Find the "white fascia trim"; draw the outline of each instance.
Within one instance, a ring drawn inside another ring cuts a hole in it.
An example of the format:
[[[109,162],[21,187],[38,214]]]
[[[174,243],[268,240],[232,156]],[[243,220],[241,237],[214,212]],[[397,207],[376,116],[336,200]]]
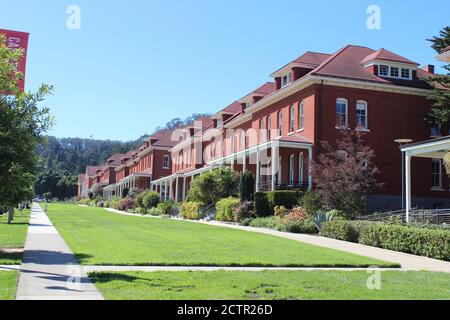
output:
[[[408,146],[401,148],[401,151],[407,153],[407,155],[413,156],[417,154],[423,154],[427,153],[438,152],[444,150],[450,150],[450,138],[445,140],[433,142],[433,141],[426,143],[418,145],[408,147]]]

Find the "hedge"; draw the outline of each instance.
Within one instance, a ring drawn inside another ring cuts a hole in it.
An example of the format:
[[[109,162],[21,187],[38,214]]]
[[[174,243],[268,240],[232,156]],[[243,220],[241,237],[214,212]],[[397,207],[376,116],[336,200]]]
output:
[[[200,211],[203,206],[204,205],[200,202],[186,201],[181,204],[180,211],[182,218],[192,220],[197,220],[201,218],[202,218]]]
[[[238,198],[229,197],[229,198],[222,199],[216,203],[216,219],[219,221],[228,221],[230,222],[235,220],[234,217],[234,211],[240,204],[240,199]]]
[[[407,225],[402,225],[379,223],[360,221],[356,222],[342,221],[331,221],[325,223],[322,230],[322,235],[326,237],[347,241],[354,242],[395,251],[433,258],[443,260],[450,261],[450,231],[442,229],[425,228]]]
[[[359,235],[357,231],[350,221],[343,221],[339,220],[335,221],[331,221],[326,222],[322,225],[321,232],[322,236],[339,240],[351,242],[358,242]]]
[[[423,256],[437,259],[450,261],[450,232],[446,230],[437,230],[400,225],[374,224],[365,229],[360,236],[360,243],[391,250]]]
[[[256,216],[259,217],[265,217],[273,215],[274,212],[270,205],[268,198],[267,193],[261,192],[257,192],[259,193],[255,193],[255,206]]]
[[[255,203],[256,215],[260,217],[270,216],[274,214],[274,208],[277,206],[283,206],[289,209],[291,209],[298,204],[298,200],[300,196],[299,191],[272,191],[270,192],[259,192],[255,194]]]

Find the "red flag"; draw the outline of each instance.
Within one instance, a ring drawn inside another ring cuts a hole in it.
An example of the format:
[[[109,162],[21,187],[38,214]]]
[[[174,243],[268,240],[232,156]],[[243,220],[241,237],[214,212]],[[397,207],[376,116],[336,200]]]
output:
[[[29,33],[0,29],[0,34],[6,34],[6,43],[8,47],[12,50],[22,48],[23,50],[23,55],[18,64],[18,71],[23,73],[23,79],[19,83],[19,87],[21,91],[24,91],[25,81],[26,63],[27,51],[28,45]]]

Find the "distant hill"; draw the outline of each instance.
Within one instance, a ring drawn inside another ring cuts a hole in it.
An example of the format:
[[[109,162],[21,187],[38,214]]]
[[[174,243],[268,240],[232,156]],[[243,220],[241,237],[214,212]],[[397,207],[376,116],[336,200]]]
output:
[[[40,166],[42,172],[50,171],[57,172],[64,172],[69,175],[77,175],[85,172],[86,166],[103,164],[112,154],[119,153],[124,153],[140,146],[147,135],[145,135],[134,141],[126,142],[106,140],[100,140],[77,138],[58,138],[49,136],[47,145],[38,145],[37,152],[41,158]]]

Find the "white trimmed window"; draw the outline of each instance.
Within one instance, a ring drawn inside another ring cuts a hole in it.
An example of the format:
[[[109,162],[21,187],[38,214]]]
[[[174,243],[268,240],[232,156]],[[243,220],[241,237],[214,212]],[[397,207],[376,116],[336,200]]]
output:
[[[303,153],[299,153],[299,158],[298,175],[298,180],[300,184],[303,184],[303,179],[304,161],[304,155]]]
[[[281,110],[278,114],[278,136],[281,137],[282,135],[282,125],[283,119]]]
[[[338,98],[336,102],[336,127],[339,128],[347,128],[348,126],[348,102],[346,99],[342,98]]]
[[[260,124],[260,142],[264,142],[265,132],[265,121],[264,119],[265,118],[261,119]]]
[[[368,130],[368,105],[366,101],[357,101],[356,108],[356,129]]]
[[[390,67],[390,76],[394,78],[398,78],[399,76],[399,68],[397,67]]]
[[[433,159],[432,162],[432,189],[439,190],[443,189],[442,188],[442,160],[440,159]]]
[[[303,100],[299,105],[298,115],[298,119],[299,125],[298,123],[299,128],[297,129],[301,130],[299,131],[304,130],[304,105]]]
[[[289,167],[289,184],[292,185],[294,184],[295,160],[295,156],[293,154],[290,156]]]
[[[410,79],[411,77],[411,70],[406,68],[402,68],[401,71],[401,78],[406,79]]]
[[[290,73],[286,75],[282,77],[281,78],[281,87],[284,87],[291,83],[291,73]]]
[[[389,74],[389,66],[384,65],[380,65],[379,68],[379,75],[382,76],[388,76]]]
[[[267,137],[270,142],[271,139],[271,135],[272,123],[271,118],[269,115],[267,118]]]
[[[163,158],[163,169],[169,169],[170,167],[169,168],[170,164],[170,157],[168,155],[164,155]]]
[[[290,108],[290,117],[289,121],[290,125],[289,131],[290,133],[294,133],[295,129],[295,109],[293,105]]]

